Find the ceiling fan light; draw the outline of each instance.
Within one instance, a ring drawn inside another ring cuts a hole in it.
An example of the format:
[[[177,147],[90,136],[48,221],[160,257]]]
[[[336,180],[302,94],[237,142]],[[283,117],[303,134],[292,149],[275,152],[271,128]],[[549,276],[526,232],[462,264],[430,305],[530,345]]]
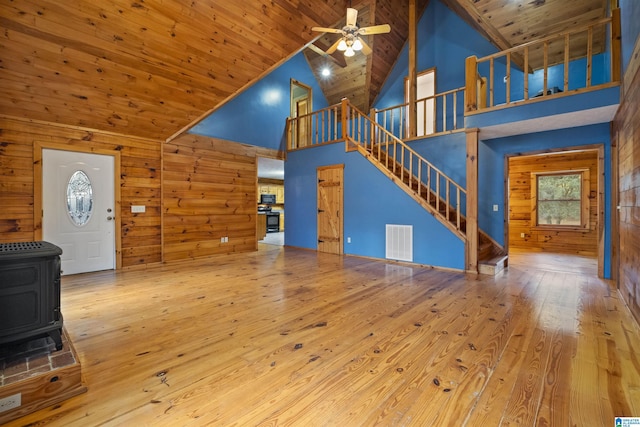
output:
[[[347,49],[347,45],[344,39],[341,39],[337,47],[337,50],[341,51],[345,51]]]
[[[363,45],[360,39],[358,38],[356,38],[352,46],[352,48],[354,51],[358,51],[362,50],[363,46]]]
[[[350,47],[347,47],[344,53],[344,56],[347,57],[351,57],[355,55],[355,52],[353,48],[349,46]]]

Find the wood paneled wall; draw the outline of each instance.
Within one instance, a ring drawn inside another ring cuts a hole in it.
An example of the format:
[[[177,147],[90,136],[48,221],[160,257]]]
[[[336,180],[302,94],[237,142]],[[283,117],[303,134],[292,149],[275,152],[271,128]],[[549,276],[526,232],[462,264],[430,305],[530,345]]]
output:
[[[617,142],[618,151],[619,219],[619,266],[614,265],[613,268],[618,268],[618,284],[619,290],[635,317],[640,323],[640,143],[640,43],[636,43],[636,50],[628,67],[624,80],[623,100],[612,125],[612,140]]]
[[[94,131],[82,130],[77,128],[29,121],[7,117],[0,117],[0,212],[0,242],[32,241],[35,237],[34,214],[34,143],[69,146],[69,150],[79,149],[88,150],[94,149],[119,151],[121,160],[121,202],[120,209],[122,245],[122,267],[159,262],[161,259],[161,190],[161,142],[157,141]],[[141,214],[131,214],[131,205],[146,205],[146,212]]]
[[[165,261],[206,256],[223,253],[257,250],[256,226],[257,208],[256,204],[257,178],[257,166],[256,155],[265,149],[241,144],[186,134],[164,145],[164,257]],[[223,237],[228,237],[228,242],[220,242]]]
[[[528,250],[578,254],[592,256],[598,256],[597,226],[598,216],[598,150],[589,151],[514,157],[509,158],[509,247]],[[589,231],[584,231],[553,229],[543,229],[536,227],[535,215],[532,211],[532,173],[575,170],[589,170],[590,179],[589,216]],[[520,237],[523,232],[525,237]]]

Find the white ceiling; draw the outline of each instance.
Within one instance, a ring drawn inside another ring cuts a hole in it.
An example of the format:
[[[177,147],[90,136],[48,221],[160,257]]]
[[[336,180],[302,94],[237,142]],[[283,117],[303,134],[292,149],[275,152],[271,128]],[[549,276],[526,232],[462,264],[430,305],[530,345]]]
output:
[[[284,180],[284,161],[276,159],[268,158],[258,157],[258,178],[266,178],[273,179]]]
[[[516,135],[583,126],[592,124],[605,123],[612,121],[618,108],[619,104],[607,106],[544,117],[484,127],[480,128],[480,138],[484,140],[504,137]]]

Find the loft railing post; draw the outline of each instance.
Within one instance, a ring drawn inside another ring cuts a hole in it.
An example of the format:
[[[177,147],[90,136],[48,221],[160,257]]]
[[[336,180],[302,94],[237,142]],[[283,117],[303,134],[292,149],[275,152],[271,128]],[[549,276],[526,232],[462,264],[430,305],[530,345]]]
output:
[[[478,110],[477,95],[477,81],[478,77],[477,62],[477,56],[471,56],[466,58],[465,65],[465,112],[472,112]]]
[[[348,152],[349,147],[348,138],[348,99],[344,97],[341,101],[341,120],[342,134],[342,138],[345,142],[345,148]]]
[[[292,119],[288,117],[286,121],[286,125],[287,145],[287,149],[289,150],[293,150],[292,143],[291,131],[292,127]]]
[[[620,12],[620,8],[614,8],[611,12],[611,27],[610,31],[611,37],[611,82],[621,82],[621,35]]]

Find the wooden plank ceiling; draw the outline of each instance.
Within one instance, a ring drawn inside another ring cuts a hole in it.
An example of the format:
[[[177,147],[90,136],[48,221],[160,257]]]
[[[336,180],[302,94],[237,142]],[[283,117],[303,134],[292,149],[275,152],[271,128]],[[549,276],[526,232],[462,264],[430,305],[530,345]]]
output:
[[[203,114],[228,100],[320,36],[309,29],[313,26],[336,27],[343,25],[348,2],[344,0],[259,0],[238,2],[209,0],[77,0],[73,1],[43,0],[1,0],[0,5],[0,114],[163,140],[192,123]],[[442,0],[498,47],[507,47],[604,17],[607,0]],[[389,23],[393,32],[367,37],[374,52],[367,57],[359,53],[341,65],[331,60],[334,76],[330,79],[317,78],[331,104],[347,96],[365,112],[372,104],[405,42],[408,32],[408,0],[359,0],[351,5],[360,10],[358,22],[360,26]],[[315,72],[328,60],[325,56],[305,48],[304,53]],[[321,35],[316,45],[327,48],[335,39],[336,35]],[[429,0],[416,0],[418,13],[423,11]]]

